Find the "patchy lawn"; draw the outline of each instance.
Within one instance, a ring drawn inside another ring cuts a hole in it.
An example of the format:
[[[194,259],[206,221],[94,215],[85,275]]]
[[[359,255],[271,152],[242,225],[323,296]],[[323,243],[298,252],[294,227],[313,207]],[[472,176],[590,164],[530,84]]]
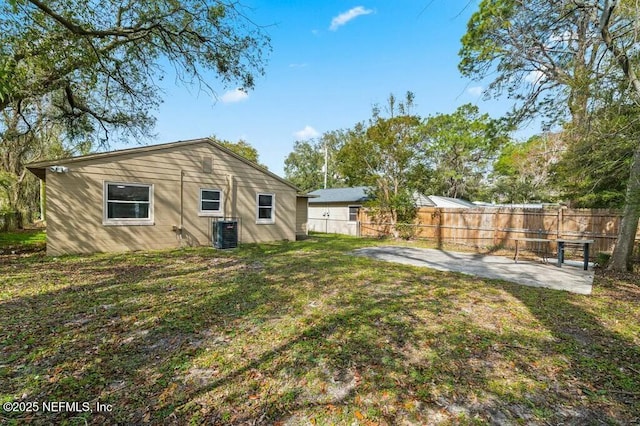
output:
[[[346,254],[351,250],[377,242],[332,236],[315,236],[307,241],[244,246],[229,252],[204,248],[128,254],[46,258],[40,253],[23,256],[0,255],[0,403],[16,402],[0,412],[0,423],[67,424],[275,424],[279,425],[382,424],[462,424],[493,423],[538,424],[631,423],[640,420],[640,286],[638,277],[596,278],[593,296],[584,296],[375,261]]]
[[[5,254],[13,254],[34,251],[41,251],[45,249],[46,235],[44,230],[40,229],[33,229],[31,230],[24,230],[8,232],[0,232],[0,255]]]

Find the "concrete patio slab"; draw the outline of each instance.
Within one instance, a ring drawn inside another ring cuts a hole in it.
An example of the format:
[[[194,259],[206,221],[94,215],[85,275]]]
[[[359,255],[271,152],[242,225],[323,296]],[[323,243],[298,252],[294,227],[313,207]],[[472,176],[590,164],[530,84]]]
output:
[[[565,264],[561,269],[553,262],[546,264],[538,262],[520,260],[516,264],[512,258],[478,254],[453,252],[431,249],[391,246],[356,249],[353,254],[386,261],[426,267],[441,271],[458,272],[491,279],[497,279],[534,287],[541,287],[581,294],[591,294],[594,274],[592,270],[585,271],[580,267]]]

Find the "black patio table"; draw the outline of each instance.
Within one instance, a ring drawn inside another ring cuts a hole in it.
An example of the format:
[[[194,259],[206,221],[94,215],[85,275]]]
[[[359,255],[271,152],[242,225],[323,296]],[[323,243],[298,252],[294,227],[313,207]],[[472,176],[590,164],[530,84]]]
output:
[[[564,256],[565,244],[583,245],[583,266],[584,270],[588,270],[589,252],[589,248],[590,244],[594,243],[594,240],[582,239],[557,239],[558,249],[558,267],[562,267],[562,263],[564,263]]]

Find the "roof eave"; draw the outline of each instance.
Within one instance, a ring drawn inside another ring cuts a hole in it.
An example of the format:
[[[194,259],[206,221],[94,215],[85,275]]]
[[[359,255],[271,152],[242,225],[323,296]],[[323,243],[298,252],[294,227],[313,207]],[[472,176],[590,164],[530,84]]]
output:
[[[131,148],[108,152],[98,153],[79,156],[31,163],[26,165],[26,168],[40,179],[46,180],[46,168],[54,165],[63,164],[71,164],[83,161],[112,157],[134,153],[141,153],[153,151],[179,146],[183,146],[202,143],[207,143],[215,147],[254,168],[270,176],[293,189],[297,192],[301,190],[292,183],[242,156],[219,144],[210,138],[199,138],[190,140],[173,142],[148,146]]]
[[[27,166],[26,168],[37,177],[43,181],[46,181],[46,169],[45,167],[41,167]]]

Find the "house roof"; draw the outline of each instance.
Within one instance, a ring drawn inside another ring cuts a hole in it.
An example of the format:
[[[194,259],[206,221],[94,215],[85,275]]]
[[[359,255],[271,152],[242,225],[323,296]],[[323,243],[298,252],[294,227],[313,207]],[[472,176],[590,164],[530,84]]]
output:
[[[310,192],[309,195],[317,196],[309,200],[309,204],[346,202],[364,202],[369,200],[370,198],[367,193],[370,188],[366,186],[358,186],[360,187],[338,188],[320,189]]]
[[[84,161],[104,159],[107,160],[117,156],[135,153],[143,153],[152,152],[160,150],[186,146],[197,144],[206,143],[230,155],[252,167],[272,177],[298,191],[300,191],[295,185],[255,163],[219,144],[208,138],[199,138],[190,140],[180,141],[125,149],[85,155],[31,163],[26,165],[26,168],[42,180],[46,180],[46,169],[53,166],[66,165]]]

